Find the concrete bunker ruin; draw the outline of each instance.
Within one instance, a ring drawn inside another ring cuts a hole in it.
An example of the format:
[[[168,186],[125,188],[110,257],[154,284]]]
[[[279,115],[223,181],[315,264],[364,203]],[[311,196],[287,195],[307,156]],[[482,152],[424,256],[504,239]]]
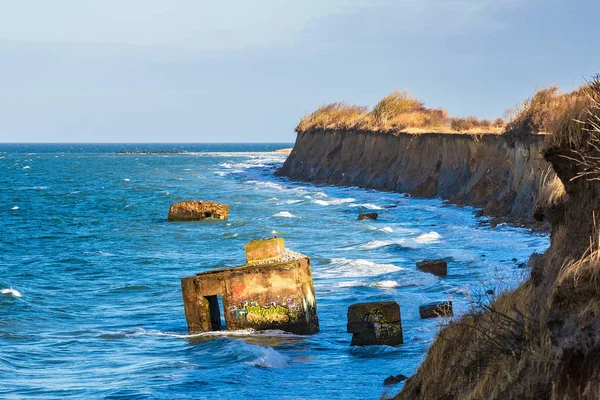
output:
[[[276,329],[299,334],[311,334],[319,330],[315,296],[309,257],[286,249],[282,238],[250,241],[245,247],[246,251],[247,263],[243,266],[204,272],[181,280],[185,314],[189,332],[204,332],[225,329],[229,330],[252,329],[259,330]],[[222,311],[219,302],[219,296],[222,301]],[[222,319],[226,324],[222,327]]]

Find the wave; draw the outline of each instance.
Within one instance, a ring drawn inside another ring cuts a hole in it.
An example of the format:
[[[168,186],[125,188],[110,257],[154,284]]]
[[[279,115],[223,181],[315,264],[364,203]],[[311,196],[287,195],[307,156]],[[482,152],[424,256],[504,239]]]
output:
[[[113,257],[117,255],[108,252],[100,251],[96,251],[94,252],[82,252],[83,255],[97,255],[105,257]]]
[[[17,206],[15,206],[10,209],[12,210],[17,210],[21,209]]]
[[[432,231],[433,232],[426,233],[419,235],[416,239],[415,237],[414,241],[420,244],[424,244],[433,243],[439,241],[442,237],[439,233]]]
[[[280,205],[286,205],[295,204],[305,201],[300,199],[297,199],[293,200],[288,200],[277,203]]]
[[[25,166],[21,168],[25,170],[25,169],[29,169],[32,168],[28,165]]]
[[[0,290],[0,294],[9,295],[10,295],[13,297],[22,297],[21,293],[17,290],[11,287],[3,289]]]
[[[47,186],[20,186],[22,187],[18,187],[15,189],[20,191],[23,190],[44,190],[50,188]]]
[[[389,233],[393,233],[393,229],[390,227],[384,227],[378,230],[380,231]]]
[[[344,258],[335,258],[331,260],[332,266],[319,271],[314,272],[316,276],[327,278],[360,277],[370,277],[404,270],[404,268],[391,264],[378,264],[374,262],[362,259],[351,260]]]
[[[367,209],[372,210],[382,210],[383,208],[374,204],[370,203],[365,203],[367,204],[353,204],[349,206],[352,207],[358,207]]]
[[[131,180],[128,178],[124,178],[123,181],[128,182]]]
[[[273,217],[279,217],[292,218],[296,217],[296,216],[287,211],[283,211],[273,215]]]
[[[327,200],[328,201],[317,199],[318,200],[313,200],[313,203],[320,205],[326,206],[333,205],[339,205],[341,204],[354,202],[356,200],[353,198],[345,198],[337,199],[333,198],[335,199]]]
[[[255,359],[246,363],[247,365],[264,368],[283,368],[287,367],[289,361],[289,357],[283,354],[278,352],[271,347],[256,346],[259,356]]]

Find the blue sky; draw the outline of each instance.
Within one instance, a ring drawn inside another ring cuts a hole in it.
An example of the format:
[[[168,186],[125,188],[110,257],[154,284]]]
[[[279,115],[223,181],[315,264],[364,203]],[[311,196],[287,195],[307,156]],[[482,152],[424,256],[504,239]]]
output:
[[[325,103],[342,100],[370,106],[395,88],[406,89],[432,107],[444,107],[457,116],[497,117],[541,87],[553,84],[569,91],[600,70],[600,54],[595,47],[595,39],[600,36],[600,1],[520,0],[272,0],[208,2],[197,0],[21,0],[3,2],[0,18],[0,142],[291,142],[296,138],[293,129],[302,115]]]

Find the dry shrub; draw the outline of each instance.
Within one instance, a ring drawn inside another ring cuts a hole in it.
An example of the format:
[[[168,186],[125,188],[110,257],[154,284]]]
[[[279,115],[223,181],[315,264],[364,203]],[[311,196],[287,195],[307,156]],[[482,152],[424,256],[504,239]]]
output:
[[[531,284],[525,283],[513,291],[502,293],[490,306],[481,298],[476,301],[471,312],[456,321],[450,323],[441,330],[417,374],[407,382],[404,389],[396,398],[401,399],[498,399],[507,398],[508,391],[519,398],[546,398],[548,389],[547,378],[551,360],[551,350],[549,337],[535,318],[531,314],[531,303],[533,292]]]
[[[555,148],[581,149],[585,143],[592,146],[596,146],[600,132],[599,124],[600,122],[600,76],[595,76],[591,81],[577,90],[562,97],[561,102],[561,106],[555,110],[554,118],[549,122],[549,131],[553,134],[546,138],[545,149],[547,150]]]
[[[548,209],[554,208],[561,203],[566,194],[564,185],[560,179],[549,166],[545,173],[543,173],[541,178],[536,207],[542,207]]]
[[[492,127],[493,123],[489,119],[480,120],[474,116],[470,116],[465,118],[451,118],[451,126],[453,130],[461,132],[469,131],[477,129],[484,130],[488,130]]]
[[[600,238],[597,231],[591,239],[590,248],[577,260],[569,261],[564,263],[560,270],[552,296],[553,305],[563,311],[577,312],[578,316],[578,320],[580,327],[585,325],[600,313]],[[595,215],[594,217],[594,226],[596,226]]]
[[[353,105],[349,105],[343,102],[339,102],[322,106],[312,113],[302,118],[295,130],[299,132],[311,129],[350,129],[359,127],[363,124],[368,123],[367,119],[369,118],[367,107]]]
[[[397,118],[401,115],[424,112],[426,109],[421,101],[414,99],[407,91],[402,91],[394,90],[391,94],[383,98],[373,109],[371,113],[378,123],[384,123]]]
[[[449,133],[469,131],[475,129],[480,132],[499,133],[499,125],[488,120],[480,120],[475,117],[468,117],[464,119],[451,119],[445,109],[432,109],[425,107],[424,103],[412,97],[408,92],[396,90],[381,100],[370,110],[366,107],[349,105],[345,103],[333,103],[321,107],[312,113],[303,117],[296,128],[296,132],[303,132],[315,129],[349,130],[356,129],[386,132],[403,132],[419,133],[436,131]],[[454,124],[450,123],[456,120]]]

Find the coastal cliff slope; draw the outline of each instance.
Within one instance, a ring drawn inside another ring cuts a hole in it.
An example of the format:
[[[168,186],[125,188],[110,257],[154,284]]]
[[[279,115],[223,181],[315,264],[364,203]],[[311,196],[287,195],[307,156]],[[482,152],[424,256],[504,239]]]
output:
[[[364,130],[313,129],[299,132],[292,152],[277,174],[297,180],[331,184],[354,186],[406,193],[416,197],[438,197],[456,204],[482,207],[485,215],[508,218],[517,221],[531,220],[542,178],[549,165],[539,153],[545,136],[531,134],[518,136],[486,134],[481,135],[432,133],[413,134],[405,133],[387,133]]]
[[[598,219],[600,208],[600,78],[596,77],[585,89],[585,95],[556,117],[551,135],[547,136],[541,153],[551,165],[557,177],[541,191],[535,210],[535,218],[548,220],[551,225],[551,246],[533,266],[530,277],[517,288],[475,303],[471,312],[443,327],[418,371],[395,398],[403,399],[600,399],[600,241]]]

